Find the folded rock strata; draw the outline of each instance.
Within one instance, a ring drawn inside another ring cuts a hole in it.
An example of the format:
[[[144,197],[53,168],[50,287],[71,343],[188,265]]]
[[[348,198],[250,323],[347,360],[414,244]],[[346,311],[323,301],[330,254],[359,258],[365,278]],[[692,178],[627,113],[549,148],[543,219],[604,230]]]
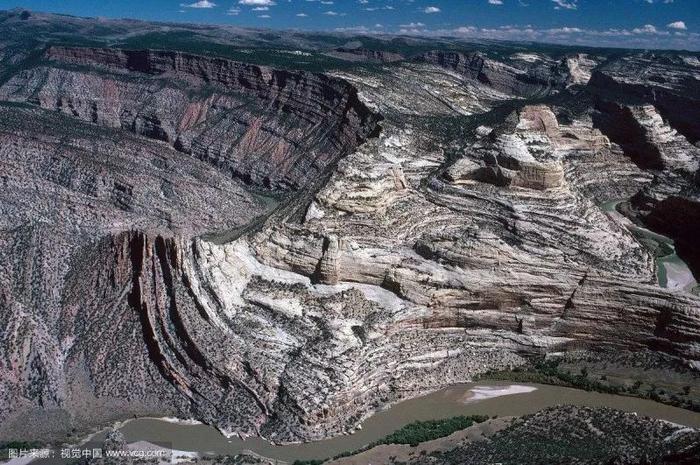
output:
[[[374,72],[362,67],[324,75],[284,71],[173,52],[52,47],[9,77],[1,88],[0,133],[1,172],[0,295],[1,353],[0,438],[61,435],[72,428],[109,422],[131,414],[168,414],[201,419],[229,434],[261,435],[279,442],[316,439],[347,432],[381,406],[492,370],[522,365],[529,358],[572,349],[592,353],[643,352],[696,372],[700,362],[700,296],[658,287],[654,256],[615,215],[607,215],[598,204],[648,191],[650,212],[658,204],[671,216],[649,214],[693,232],[694,216],[678,221],[694,195],[692,129],[666,116],[668,101],[630,103],[616,98],[628,83],[604,96],[600,76],[616,69],[610,64],[592,71],[591,84],[558,57],[518,68],[477,54],[429,53],[417,61],[391,65]],[[660,154],[658,170],[642,166],[611,130],[604,102],[613,102]],[[236,180],[242,179],[264,193],[291,192],[276,210]],[[552,97],[535,105],[521,101],[528,96]]]
[[[569,71],[565,64],[557,63],[524,62],[528,65],[523,69],[501,62],[492,59],[480,53],[463,54],[459,52],[441,51],[432,51],[415,58],[416,61],[435,65],[450,69],[466,77],[470,80],[479,82],[507,94],[519,97],[533,97],[539,95],[545,95],[565,86]]]

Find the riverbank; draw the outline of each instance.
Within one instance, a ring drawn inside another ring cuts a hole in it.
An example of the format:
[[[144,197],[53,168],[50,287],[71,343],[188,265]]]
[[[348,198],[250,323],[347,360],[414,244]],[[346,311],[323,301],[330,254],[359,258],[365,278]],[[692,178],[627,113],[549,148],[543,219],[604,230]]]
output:
[[[499,417],[479,423],[444,437],[421,443],[416,446],[396,444],[387,445],[385,444],[377,446],[352,456],[340,458],[327,462],[327,465],[347,465],[405,463],[417,456],[425,456],[448,451],[468,443],[487,439],[511,425],[515,417]]]
[[[636,224],[625,215],[621,207],[626,205],[627,199],[618,199],[601,204],[600,208],[614,221],[631,232],[638,241],[650,249],[654,254],[656,265],[656,274],[659,286],[670,289],[700,294],[700,286],[687,264],[676,253],[674,241],[666,236],[657,233]]]
[[[136,419],[126,422],[118,429],[127,444],[141,442],[146,442],[170,449],[207,456],[233,456],[250,452],[274,460],[292,463],[296,460],[315,460],[336,456],[361,449],[413,422],[451,418],[459,415],[468,416],[476,415],[505,417],[529,415],[549,407],[566,404],[593,407],[608,407],[692,427],[700,427],[700,414],[639,398],[580,390],[561,386],[484,380],[479,382],[452,386],[424,396],[404,401],[372,416],[362,424],[362,428],[354,433],[324,440],[300,444],[276,445],[259,438],[238,439],[225,437],[212,427],[199,424],[173,423],[171,419]],[[35,461],[35,465],[54,464],[55,462]],[[92,442],[100,446],[100,437],[94,437]]]
[[[652,401],[695,412],[700,412],[700,394],[697,387],[697,379],[690,375],[684,378],[677,372],[675,379],[670,371],[662,370],[658,373],[648,367],[627,373],[622,372],[623,368],[617,368],[606,362],[589,362],[551,358],[537,361],[528,366],[518,367],[512,370],[487,372],[483,375],[484,379],[513,382],[534,383],[566,387],[607,394],[633,397]]]
[[[302,444],[276,445],[259,438],[238,439],[225,437],[212,427],[191,421],[182,421],[171,418],[140,418],[124,422],[116,428],[125,445],[148,443],[164,449],[173,450],[186,457],[201,457],[251,455],[268,458],[272,461],[291,463],[298,460],[314,460],[347,455],[354,451],[365,450],[367,446],[396,432],[407,425],[418,421],[441,420],[457,416],[520,417],[533,414],[547,408],[565,404],[589,407],[606,407],[696,428],[700,428],[700,414],[655,402],[651,400],[541,384],[483,380],[479,382],[452,386],[428,395],[404,401],[372,416],[362,424],[362,428],[352,434]],[[100,433],[92,437],[84,447],[102,447],[106,434]],[[55,465],[56,461],[34,460],[33,465]],[[434,425],[444,425],[438,421]]]

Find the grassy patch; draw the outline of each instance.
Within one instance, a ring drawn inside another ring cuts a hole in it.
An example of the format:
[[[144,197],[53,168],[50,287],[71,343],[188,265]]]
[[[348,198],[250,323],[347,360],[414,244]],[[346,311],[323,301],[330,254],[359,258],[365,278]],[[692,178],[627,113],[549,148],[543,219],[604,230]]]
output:
[[[302,460],[296,460],[292,465],[319,465],[329,460],[355,455],[382,444],[404,444],[414,447],[421,443],[448,436],[456,432],[467,428],[475,424],[483,422],[489,419],[489,416],[477,415],[471,416],[458,416],[439,420],[417,421],[406,425],[387,436],[360,449],[341,453],[333,457],[324,459]]]
[[[476,423],[480,423],[487,420],[487,416],[459,416],[441,420],[418,421],[407,425],[393,433],[387,436],[382,440],[381,444],[408,444],[412,446],[416,446],[420,443],[448,436],[453,433],[467,428]]]

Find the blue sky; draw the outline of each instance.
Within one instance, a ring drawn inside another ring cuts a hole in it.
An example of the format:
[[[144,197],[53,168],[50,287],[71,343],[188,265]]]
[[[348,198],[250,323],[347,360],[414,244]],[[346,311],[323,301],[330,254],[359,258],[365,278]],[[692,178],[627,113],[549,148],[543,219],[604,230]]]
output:
[[[449,35],[594,45],[700,49],[700,0],[178,0],[0,0],[0,7],[7,8],[18,6],[40,11],[67,13],[84,16],[126,17],[139,19],[213,23],[289,29],[350,31],[426,35]]]

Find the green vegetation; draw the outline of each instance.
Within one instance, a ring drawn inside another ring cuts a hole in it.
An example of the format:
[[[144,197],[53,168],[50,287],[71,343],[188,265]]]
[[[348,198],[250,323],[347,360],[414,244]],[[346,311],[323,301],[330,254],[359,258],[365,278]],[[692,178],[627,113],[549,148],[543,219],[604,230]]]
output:
[[[457,431],[465,429],[476,423],[480,423],[489,420],[487,416],[477,416],[459,416],[441,420],[418,421],[405,426],[381,440],[383,444],[408,444],[412,446],[416,446],[420,443],[447,436]]]
[[[668,463],[663,458],[673,451],[691,450],[689,446],[697,443],[697,435],[673,435],[678,427],[662,421],[655,421],[613,409],[569,406],[551,407],[530,415],[523,416],[509,424],[506,428],[490,436],[488,441],[463,442],[448,450],[436,450],[424,457],[417,455],[409,462],[413,465],[478,465],[498,463],[512,465],[571,464]]]
[[[11,442],[0,443],[0,449],[27,449],[34,448],[38,447],[39,443],[35,442],[17,441],[9,441]]]
[[[178,51],[200,55],[215,56],[252,64],[269,66],[279,69],[285,69],[302,70],[316,72],[324,72],[335,69],[348,69],[369,65],[362,63],[353,63],[331,57],[316,51],[305,51],[301,53],[284,46],[277,48],[261,46],[242,48],[209,40],[192,31],[162,31],[132,36],[114,46],[127,49],[150,49]]]
[[[630,385],[618,384],[608,380],[606,376],[595,379],[589,376],[588,368],[582,367],[579,374],[574,374],[567,370],[560,369],[560,360],[553,359],[551,360],[538,360],[528,367],[517,367],[511,370],[486,372],[479,379],[503,380],[565,386],[590,391],[643,398],[693,411],[700,412],[700,402],[695,400],[682,397],[690,394],[690,389],[677,393],[669,393],[652,385],[643,390],[642,382],[638,380]]]
[[[38,442],[16,441],[9,441],[0,443],[0,459],[8,458],[8,453],[10,449],[19,450],[27,450],[39,448],[42,444]]]
[[[417,421],[404,426],[389,435],[362,448],[357,450],[344,452],[333,457],[325,459],[303,460],[296,460],[292,465],[320,465],[329,460],[355,455],[382,444],[406,444],[415,447],[420,443],[448,436],[456,432],[467,428],[477,423],[481,423],[489,419],[489,416],[477,415],[470,416],[458,416],[439,420]]]

